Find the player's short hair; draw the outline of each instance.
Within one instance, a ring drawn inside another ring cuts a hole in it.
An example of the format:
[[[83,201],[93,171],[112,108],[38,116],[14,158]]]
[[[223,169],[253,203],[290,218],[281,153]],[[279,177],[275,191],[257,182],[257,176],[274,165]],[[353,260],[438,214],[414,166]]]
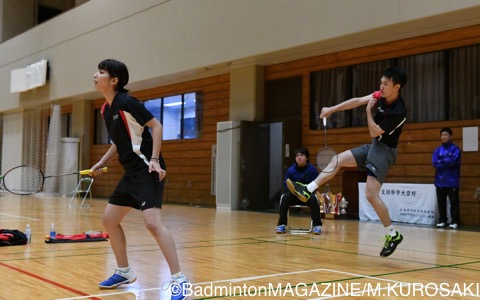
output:
[[[98,64],[98,70],[105,70],[109,73],[111,77],[118,79],[117,90],[121,92],[129,92],[125,87],[128,83],[129,79],[129,73],[127,68],[125,64],[119,61],[112,59],[105,59]]]
[[[440,131],[440,135],[443,133],[441,132],[446,132],[450,135],[451,135],[453,134],[452,129],[448,127],[445,127],[441,129]]]
[[[300,153],[306,156],[307,160],[309,159],[309,150],[304,147],[300,147],[296,149],[295,150],[295,156]]]
[[[395,84],[400,84],[401,89],[407,82],[407,77],[406,73],[402,68],[398,67],[391,67],[389,68],[388,68],[384,71],[383,76],[391,80]]]

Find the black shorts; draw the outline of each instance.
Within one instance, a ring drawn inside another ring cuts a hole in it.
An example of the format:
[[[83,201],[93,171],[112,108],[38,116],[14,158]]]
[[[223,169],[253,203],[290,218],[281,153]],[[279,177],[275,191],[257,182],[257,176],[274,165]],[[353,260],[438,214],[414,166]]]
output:
[[[162,208],[164,185],[164,180],[159,181],[159,174],[153,171],[149,174],[148,167],[145,169],[137,170],[134,172],[126,172],[121,179],[109,199],[109,203],[113,205],[126,206],[134,208],[142,211],[149,208]]]

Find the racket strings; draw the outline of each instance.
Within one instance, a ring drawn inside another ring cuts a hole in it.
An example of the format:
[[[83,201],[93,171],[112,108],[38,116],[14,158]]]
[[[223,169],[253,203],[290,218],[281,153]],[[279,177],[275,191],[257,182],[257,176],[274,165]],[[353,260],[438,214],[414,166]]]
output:
[[[325,173],[329,173],[333,172],[336,168],[338,163],[338,158],[337,153],[333,149],[328,147],[327,144],[327,121],[325,117],[323,119],[324,135],[324,139],[325,147],[322,149],[317,153],[317,165],[320,170]]]
[[[15,194],[24,195],[31,194],[40,191],[43,185],[44,179],[43,173],[38,168],[31,166],[20,166],[10,170],[5,174],[3,179],[4,187],[10,192]]]
[[[319,169],[323,172],[328,173],[333,172],[337,166],[338,162],[338,157],[336,152],[331,148],[326,147],[320,150],[317,154],[317,165]]]

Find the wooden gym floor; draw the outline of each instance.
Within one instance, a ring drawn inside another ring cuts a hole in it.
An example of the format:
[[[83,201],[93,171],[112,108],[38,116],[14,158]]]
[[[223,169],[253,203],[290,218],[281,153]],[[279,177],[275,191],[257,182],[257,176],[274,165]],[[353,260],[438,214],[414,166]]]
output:
[[[240,211],[217,211],[212,208],[204,208],[166,205],[163,209],[163,220],[173,235],[176,242],[182,270],[193,281],[189,299],[349,299],[353,296],[363,299],[480,299],[480,251],[479,232],[442,229],[398,224],[394,225],[404,236],[404,241],[390,258],[382,258],[378,255],[383,244],[382,237],[384,233],[381,224],[351,220],[323,220],[323,234],[319,236],[311,234],[275,234],[277,214]],[[92,230],[103,231],[101,221],[106,199],[94,199],[92,208],[68,208],[68,198],[45,196],[41,194],[21,197],[1,192],[0,203],[0,228],[25,230],[27,223],[32,227],[32,243],[25,246],[0,247],[0,281],[2,285],[1,299],[170,299],[170,290],[163,285],[170,276],[166,263],[154,240],[146,230],[139,211],[131,211],[123,223],[127,236],[130,263],[139,279],[130,285],[124,285],[114,290],[98,290],[97,284],[112,274],[115,262],[109,242],[46,244],[44,239],[53,221],[59,234],[74,234]],[[291,216],[290,225],[308,225],[308,217]]]

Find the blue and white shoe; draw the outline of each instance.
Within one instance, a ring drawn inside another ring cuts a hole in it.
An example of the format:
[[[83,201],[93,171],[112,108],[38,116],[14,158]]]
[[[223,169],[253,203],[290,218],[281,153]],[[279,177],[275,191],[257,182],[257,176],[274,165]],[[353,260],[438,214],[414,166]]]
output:
[[[183,300],[187,298],[187,295],[192,294],[187,292],[188,289],[191,289],[191,285],[189,281],[185,276],[181,276],[181,277],[176,279],[172,279],[169,283],[169,287],[171,292],[171,300]]]
[[[276,228],[276,233],[278,234],[282,234],[286,233],[286,225],[278,225]]]
[[[322,226],[315,226],[313,230],[313,233],[316,235],[321,235],[322,233]]]
[[[115,272],[111,277],[104,281],[97,285],[101,289],[113,289],[123,284],[128,284],[132,283],[137,280],[137,275],[135,274],[131,268],[128,272],[123,272],[117,269],[116,268]]]

